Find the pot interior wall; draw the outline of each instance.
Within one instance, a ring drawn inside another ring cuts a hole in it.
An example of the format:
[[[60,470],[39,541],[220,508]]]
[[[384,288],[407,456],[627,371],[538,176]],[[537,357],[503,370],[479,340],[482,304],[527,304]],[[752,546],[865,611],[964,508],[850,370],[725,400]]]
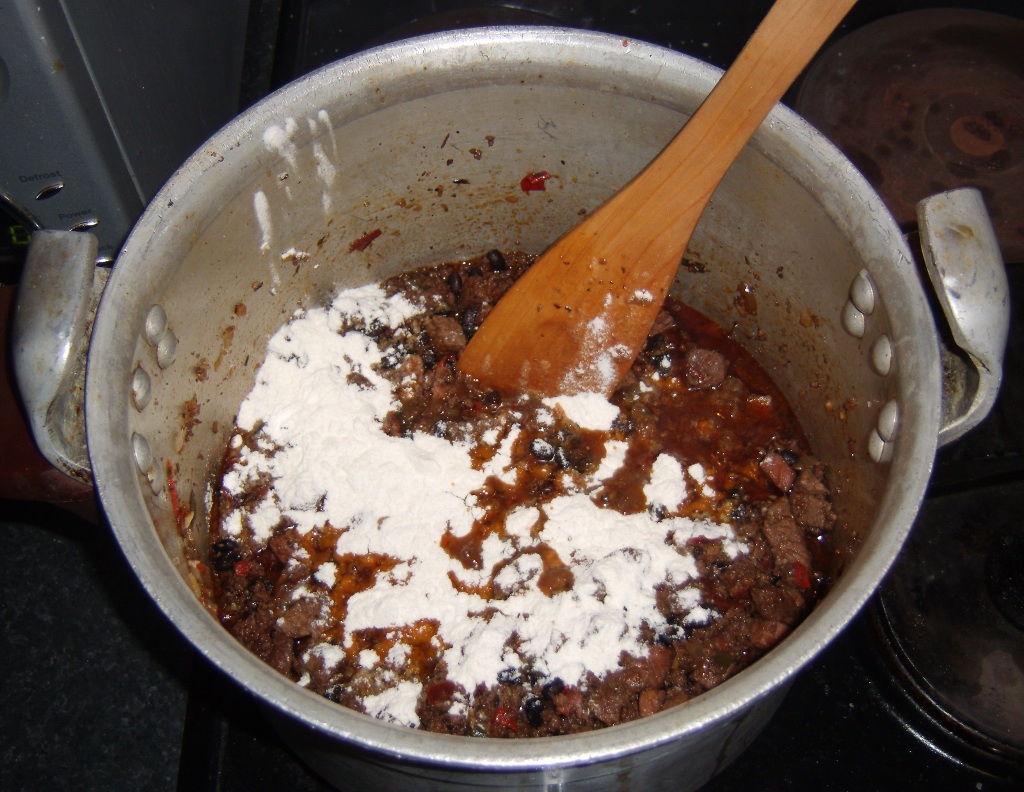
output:
[[[435,47],[427,53],[416,45],[400,45],[351,63],[331,66],[272,97],[226,127],[191,159],[160,194],[127,245],[118,266],[147,268],[149,294],[125,303],[123,321],[140,332],[130,369],[144,369],[153,381],[153,399],[143,410],[129,409],[128,430],[147,439],[155,460],[139,489],[170,558],[186,581],[191,577],[167,484],[167,462],[171,462],[178,498],[194,510],[193,527],[203,538],[207,497],[238,408],[263,360],[267,338],[299,307],[322,303],[339,287],[372,282],[409,267],[468,257],[492,248],[540,251],[636,173],[668,142],[712,85],[716,72],[691,60],[649,48],[590,48],[532,47],[528,58],[507,39],[501,46]],[[889,377],[873,372],[867,353],[876,337],[888,333],[899,351],[905,331],[895,327],[884,296],[885,268],[904,264],[895,250],[889,260],[871,259],[858,224],[838,222],[836,206],[852,191],[839,164],[830,175],[810,174],[792,144],[794,118],[775,115],[738,160],[718,190],[692,241],[690,255],[699,266],[682,267],[675,288],[680,297],[734,331],[772,374],[801,416],[816,454],[832,466],[840,521],[833,571],[838,573],[870,533],[891,466],[872,462],[865,448],[880,407],[900,391],[899,357]],[[855,277],[865,268],[881,287],[867,333],[858,339],[843,330],[840,315]],[[152,304],[161,305],[179,345],[173,362],[162,369],[142,330]],[[522,191],[519,180],[537,170],[552,174],[544,191]],[[380,232],[364,250],[352,244]]]

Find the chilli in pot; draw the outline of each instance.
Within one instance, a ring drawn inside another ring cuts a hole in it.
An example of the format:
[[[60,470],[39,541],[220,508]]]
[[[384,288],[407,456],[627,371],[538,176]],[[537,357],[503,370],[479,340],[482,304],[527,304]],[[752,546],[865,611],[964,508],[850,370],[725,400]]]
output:
[[[222,129],[189,159],[154,199],[125,244],[105,287],[92,331],[61,329],[66,347],[88,346],[84,407],[89,459],[67,453],[53,386],[32,385],[32,299],[19,306],[16,360],[38,439],[56,465],[94,479],[105,513],[134,571],[164,612],[206,658],[263,700],[298,753],[329,781],[402,789],[464,784],[480,787],[625,789],[696,788],[743,750],[771,715],[792,677],[846,625],[880,582],[907,535],[924,493],[937,443],[960,435],[984,417],[998,388],[1008,309],[1004,277],[983,209],[973,191],[938,196],[921,206],[926,256],[961,354],[945,356],[961,375],[957,398],[944,398],[943,352],[912,254],[890,215],[859,173],[818,133],[782,106],[773,112],[725,178],[698,227],[674,287],[678,297],[726,327],[766,368],[799,414],[814,451],[831,469],[838,527],[829,571],[836,584],[806,620],[765,658],[701,697],[641,720],[582,735],[498,742],[429,734],[386,723],[334,704],[293,684],[244,650],[202,606],[196,593],[203,581],[185,546],[191,541],[204,553],[210,489],[237,410],[264,358],[267,339],[300,306],[322,305],[336,288],[371,283],[416,266],[470,257],[494,248],[538,252],[629,179],[665,145],[715,82],[717,70],[676,52],[603,34],[540,28],[491,28],[439,34],[389,45],[327,66],[270,96]],[[88,256],[78,256],[79,289],[67,299],[70,328],[80,327],[93,274]],[[524,176],[544,172],[544,189],[523,189]],[[73,382],[72,365],[45,376]],[[54,260],[39,245],[35,266]]]

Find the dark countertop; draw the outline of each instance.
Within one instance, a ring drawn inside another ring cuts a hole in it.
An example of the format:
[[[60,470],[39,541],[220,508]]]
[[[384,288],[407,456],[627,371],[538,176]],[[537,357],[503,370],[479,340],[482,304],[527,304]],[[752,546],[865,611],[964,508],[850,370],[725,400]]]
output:
[[[0,528],[5,550],[0,554],[0,641],[3,670],[0,680],[0,703],[4,724],[0,741],[0,790],[174,790],[176,786],[182,730],[194,654],[160,613],[131,574],[107,526],[85,522],[54,509],[4,503]]]

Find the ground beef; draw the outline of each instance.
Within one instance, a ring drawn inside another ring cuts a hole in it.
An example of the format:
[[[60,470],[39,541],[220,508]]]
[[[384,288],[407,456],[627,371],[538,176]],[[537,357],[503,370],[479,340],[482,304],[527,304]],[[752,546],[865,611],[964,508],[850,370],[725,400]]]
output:
[[[572,734],[651,715],[714,687],[764,655],[794,628],[829,585],[820,567],[834,522],[825,467],[812,457],[798,422],[765,371],[721,328],[679,302],[668,301],[639,357],[612,400],[621,410],[612,435],[631,444],[625,464],[592,496],[599,505],[631,515],[647,507],[643,492],[653,459],[664,452],[709,471],[708,488],[687,503],[692,514],[730,525],[750,552],[731,558],[719,540],[694,539],[684,549],[697,563],[702,604],[710,615],[704,624],[689,620],[678,589],[663,583],[657,590],[657,607],[668,626],[644,637],[650,649],[642,656],[623,654],[618,670],[573,685],[534,673],[529,666],[506,669],[493,683],[463,692],[446,677],[444,664],[430,648],[437,643],[430,624],[409,625],[402,640],[422,649],[409,666],[424,683],[417,708],[421,729],[452,734],[500,737]],[[329,554],[340,529],[328,524],[314,537],[298,535],[284,519],[265,544],[227,535],[223,527],[228,514],[249,509],[266,493],[265,481],[239,494],[215,486],[209,561],[214,571],[219,618],[239,641],[277,670],[338,703],[361,710],[361,697],[379,692],[389,683],[351,660],[358,650],[387,648],[385,631],[360,635],[347,660],[328,668],[319,656],[304,656],[319,617],[327,611],[343,623],[345,606],[336,593],[364,591],[393,560],[367,555],[337,559],[341,577],[333,602],[292,596]],[[410,294],[428,310],[397,328],[357,327],[390,351],[381,369],[394,382],[399,404],[382,421],[382,431],[397,438],[418,431],[458,440],[476,432],[507,408],[508,395],[480,389],[457,372],[458,355],[502,294],[532,262],[527,255],[493,251],[476,259],[412,271],[384,282],[386,292]],[[562,424],[530,427],[520,492],[496,491],[489,507],[544,498],[554,486],[552,474],[591,473],[602,456],[589,435]],[[573,570],[553,553],[545,559],[540,585],[549,597],[573,587]],[[468,569],[480,563],[484,534],[456,537],[448,533],[441,546]],[[235,432],[241,439],[225,453],[224,471],[260,442],[259,432]],[[489,596],[497,601],[513,593],[495,584]],[[456,699],[466,704],[458,717],[451,716]],[[650,520],[663,517],[652,507]]]

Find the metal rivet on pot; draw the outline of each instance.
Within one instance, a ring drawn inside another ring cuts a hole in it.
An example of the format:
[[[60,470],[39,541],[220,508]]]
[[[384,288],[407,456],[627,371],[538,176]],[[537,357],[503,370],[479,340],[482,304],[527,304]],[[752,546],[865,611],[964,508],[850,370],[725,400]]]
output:
[[[133,373],[131,384],[131,391],[133,403],[137,410],[141,411],[145,409],[152,397],[152,386],[151,379],[145,370],[138,366]]]
[[[164,481],[161,475],[158,467],[151,467],[146,474],[146,479],[153,494],[159,496],[162,492],[164,488]]]
[[[883,440],[877,429],[872,429],[868,439],[868,451],[869,455],[873,461],[880,463],[890,461],[892,454],[892,444]]]
[[[841,318],[842,325],[848,334],[856,338],[862,338],[864,334],[866,325],[865,314],[855,306],[852,302],[848,300],[843,307]]]
[[[881,408],[878,418],[877,426],[878,432],[882,440],[889,442],[893,440],[896,434],[898,423],[898,408],[897,404],[894,400],[890,400]]]
[[[888,375],[891,370],[892,362],[892,349],[891,342],[888,336],[883,334],[873,343],[870,353],[870,359],[872,367],[877,374],[884,376]]]
[[[140,472],[148,476],[152,467],[152,454],[150,446],[146,438],[137,433],[133,433],[131,441],[133,457],[136,465]]]
[[[161,369],[167,368],[173,361],[175,357],[178,343],[176,337],[173,332],[168,329],[159,340],[157,344],[157,363]]]
[[[165,312],[160,305],[153,305],[146,316],[144,330],[145,338],[150,345],[156,346],[165,333],[167,329],[168,320]]]
[[[851,285],[849,293],[850,300],[857,309],[864,314],[869,315],[873,312],[875,305],[875,291],[866,271],[862,270],[854,279]]]

